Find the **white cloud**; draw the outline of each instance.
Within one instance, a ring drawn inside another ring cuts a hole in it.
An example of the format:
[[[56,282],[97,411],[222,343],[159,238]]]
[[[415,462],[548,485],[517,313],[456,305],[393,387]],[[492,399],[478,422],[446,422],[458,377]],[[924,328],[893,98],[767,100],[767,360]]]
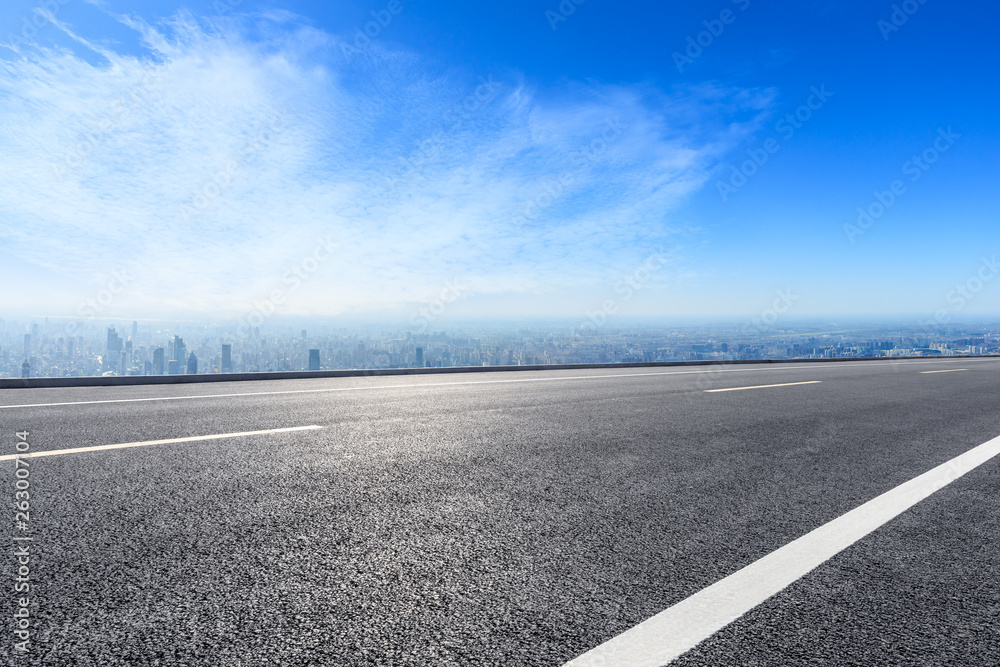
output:
[[[0,63],[0,253],[24,267],[9,280],[23,304],[47,304],[47,310],[69,312],[106,283],[112,268],[130,266],[135,279],[113,305],[115,313],[140,315],[185,314],[239,315],[274,289],[285,289],[287,312],[336,313],[354,310],[403,308],[434,296],[447,278],[461,278],[473,296],[585,292],[605,288],[608,275],[645,257],[653,246],[676,242],[669,212],[704,181],[723,153],[757,125],[771,102],[768,94],[706,86],[663,92],[644,86],[573,86],[543,93],[499,72],[437,74],[415,54],[389,51],[377,43],[347,64],[334,39],[287,14],[210,22],[184,13],[158,25],[123,18],[142,38],[143,54],[94,46],[82,35],[77,44],[103,54],[97,65],[68,48],[23,49]],[[312,253],[317,237],[335,236],[342,250],[300,287],[289,291],[282,276]]]

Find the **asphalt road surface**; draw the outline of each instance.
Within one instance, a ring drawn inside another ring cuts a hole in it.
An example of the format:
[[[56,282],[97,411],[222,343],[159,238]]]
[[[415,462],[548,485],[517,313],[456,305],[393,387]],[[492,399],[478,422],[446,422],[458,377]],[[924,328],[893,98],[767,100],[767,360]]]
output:
[[[1000,359],[839,363],[347,378],[192,385],[0,390],[0,455],[14,454],[18,431],[27,431],[31,453],[310,426],[319,428],[66,453],[29,459],[30,517],[25,531],[15,525],[15,461],[0,462],[0,478],[11,542],[2,564],[12,581],[18,573],[17,545],[30,545],[30,636],[27,655],[14,649],[19,594],[6,587],[0,655],[10,665],[562,665],[874,498],[1000,435]],[[882,526],[676,659],[672,665],[1000,665],[1000,457],[988,461]]]

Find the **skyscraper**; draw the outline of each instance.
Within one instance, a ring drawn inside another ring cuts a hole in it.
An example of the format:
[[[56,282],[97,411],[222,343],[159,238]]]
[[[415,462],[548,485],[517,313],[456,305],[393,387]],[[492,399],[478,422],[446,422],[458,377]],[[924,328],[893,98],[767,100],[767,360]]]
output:
[[[109,327],[107,331],[107,337],[105,366],[108,370],[112,370],[121,374],[122,372],[120,368],[123,361],[122,351],[123,347],[123,340],[118,336],[114,327]]]
[[[25,357],[29,357],[31,350],[31,334],[25,332],[23,342],[23,352]]]
[[[232,373],[232,358],[231,356],[232,344],[222,344],[222,351],[221,372],[226,373]]]
[[[187,374],[197,374],[198,370],[198,361],[196,355],[192,351],[187,361]]]
[[[179,364],[183,365],[187,358],[186,346],[184,343],[183,339],[176,335],[174,337],[172,353],[171,359],[178,361]]]
[[[22,365],[22,369],[21,378],[29,378],[31,375],[31,366],[29,360],[25,359]]]
[[[310,349],[309,352],[308,370],[312,371],[316,371],[320,370],[320,349]]]
[[[133,321],[132,325],[131,338],[132,341],[135,342],[137,341],[137,321]]]
[[[117,353],[122,350],[122,341],[118,336],[114,327],[109,327],[107,331],[107,342],[106,347],[108,354]]]
[[[424,367],[424,355],[422,347],[416,347],[416,363],[417,367]]]
[[[161,375],[164,373],[165,365],[165,353],[164,348],[157,348],[153,354],[152,375]]]

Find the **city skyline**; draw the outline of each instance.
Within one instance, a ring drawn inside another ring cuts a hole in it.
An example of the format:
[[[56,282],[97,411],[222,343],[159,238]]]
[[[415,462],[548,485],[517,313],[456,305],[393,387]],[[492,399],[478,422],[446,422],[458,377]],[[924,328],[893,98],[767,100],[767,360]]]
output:
[[[0,378],[172,375],[477,366],[541,366],[689,361],[710,362],[763,359],[822,359],[875,357],[913,357],[1000,354],[1000,321],[916,325],[901,321],[890,324],[873,321],[773,321],[768,312],[753,320],[669,325],[637,322],[604,323],[549,320],[503,325],[488,320],[422,332],[391,325],[333,325],[313,322],[314,330],[299,329],[300,322],[241,330],[230,325],[177,323],[164,327],[122,323],[101,327],[92,323],[78,327],[72,335],[52,320],[28,324],[0,319]]]

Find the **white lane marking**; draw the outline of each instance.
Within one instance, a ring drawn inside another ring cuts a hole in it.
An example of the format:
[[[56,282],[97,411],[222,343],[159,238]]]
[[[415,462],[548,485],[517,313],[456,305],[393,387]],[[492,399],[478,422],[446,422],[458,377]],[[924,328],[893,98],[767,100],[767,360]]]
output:
[[[1000,454],[999,436],[903,484],[820,527],[658,614],[568,663],[565,667],[592,667],[608,665],[628,665],[632,667],[661,667],[681,655],[848,547],[929,496],[967,473]]]
[[[220,439],[300,431],[321,429],[323,427],[316,425],[280,428],[255,431],[208,435],[114,444],[76,448],[41,451],[35,451],[25,454],[6,455],[0,456],[0,461],[12,460],[16,458],[32,458],[128,448]]]
[[[967,371],[970,369],[966,369],[951,369],[943,370],[923,371],[919,372],[922,374],[935,373],[941,373],[956,372]]]
[[[604,378],[726,373],[743,372],[765,372],[793,370],[841,368],[859,366],[912,365],[923,364],[956,363],[961,360],[936,360],[932,361],[878,362],[847,362],[790,366],[782,366],[771,368],[731,368],[691,371],[674,371],[573,376],[563,376],[551,378],[521,378],[505,380],[495,380],[362,386],[296,390],[197,395],[171,396],[128,399],[116,399],[9,405],[0,405],[0,409],[6,409],[76,405],[198,399],[290,394],[339,392],[344,391],[473,385],[596,379]],[[315,378],[329,380],[350,378]],[[985,357],[982,361],[994,361]]]
[[[792,386],[814,384],[821,383],[821,381],[805,381],[803,382],[799,382],[775,384],[766,385],[748,386],[726,388],[707,390],[703,390],[707,393],[713,393],[756,389]]]

